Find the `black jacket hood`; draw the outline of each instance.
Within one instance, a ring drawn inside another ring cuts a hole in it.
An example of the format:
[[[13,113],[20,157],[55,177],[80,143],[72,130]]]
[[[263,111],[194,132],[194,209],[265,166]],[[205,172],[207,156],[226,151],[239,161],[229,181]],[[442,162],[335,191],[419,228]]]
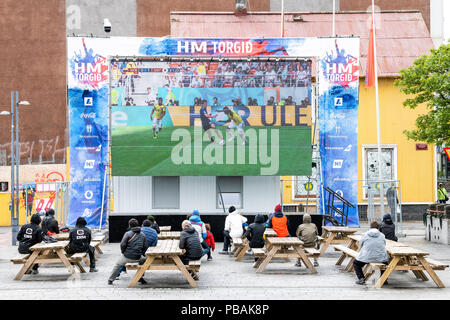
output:
[[[38,225],[40,224],[42,220],[41,219],[39,215],[37,214],[33,214],[30,220],[31,223]]]
[[[257,214],[255,217],[255,218],[254,222],[257,223],[264,223],[264,216],[261,214]]]

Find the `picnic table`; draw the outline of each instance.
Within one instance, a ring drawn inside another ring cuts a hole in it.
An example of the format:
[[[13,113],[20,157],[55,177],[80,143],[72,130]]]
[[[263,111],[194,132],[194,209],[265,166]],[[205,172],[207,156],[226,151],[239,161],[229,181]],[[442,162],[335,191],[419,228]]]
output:
[[[94,247],[95,251],[95,255],[97,258],[100,254],[104,254],[100,247],[104,244],[105,235],[101,234],[94,234],[91,239],[91,241],[90,245]],[[69,240],[69,232],[63,232],[65,233],[60,233],[53,236],[53,237],[59,241],[64,241]]]
[[[345,243],[350,241],[348,236],[357,232],[358,230],[354,228],[345,227],[339,226],[322,226],[322,238],[324,243],[320,251],[320,255],[323,255],[327,248],[330,244],[334,244]]]
[[[31,254],[19,255],[21,256],[10,260],[16,264],[24,264],[14,279],[15,280],[20,280],[27,271],[31,270],[32,266],[35,264],[62,263],[76,279],[80,278],[79,274],[74,269],[73,265],[76,265],[82,274],[86,272],[81,265],[81,261],[86,255],[86,253],[76,253],[71,255],[66,253],[65,249],[68,245],[70,241],[59,241],[52,243],[46,243],[42,242],[31,247],[30,249],[32,252]]]
[[[433,280],[437,286],[441,288],[445,287],[441,280],[433,270],[444,270],[449,265],[424,257],[429,255],[429,253],[425,251],[411,247],[406,244],[389,240],[386,240],[386,248],[389,258],[389,264],[387,265],[380,263],[370,263],[365,266],[365,278],[366,280],[373,274],[376,269],[385,270],[375,285],[376,288],[381,288],[389,276],[394,270],[405,271],[412,271],[416,278],[426,281],[429,280],[424,272],[425,270]],[[346,256],[350,256],[352,258],[346,268],[347,271],[352,271],[353,262],[356,257],[354,253],[359,249],[359,242],[361,238],[361,235],[352,235],[348,237],[351,239],[348,247],[341,248],[338,245],[338,250],[343,252],[343,253],[336,264],[342,263]]]
[[[158,234],[158,240],[166,240],[175,239],[179,239],[180,237],[181,232],[179,231],[163,231]]]
[[[233,240],[234,250],[233,254],[234,252],[235,261],[239,261],[243,258],[245,254],[250,248],[248,239],[244,238],[236,238]],[[271,228],[266,228],[264,235],[266,236],[266,240],[269,237],[277,237],[277,233]]]
[[[359,251],[359,242],[362,236],[363,235],[349,235],[348,237],[350,241],[347,247],[348,250],[338,250],[343,252],[342,253],[336,264],[337,265],[341,265],[343,261],[344,261],[346,257],[350,257],[350,260],[345,268],[346,271],[351,272],[353,271],[353,261],[355,260],[356,256],[352,254],[351,250],[355,251]],[[408,245],[400,242],[396,242],[391,240],[386,240],[386,248],[398,246],[399,247],[407,247]]]
[[[185,251],[179,248],[179,240],[162,240],[157,242],[157,246],[148,248],[145,254],[146,259],[143,265],[138,265],[137,263],[131,264],[127,264],[127,269],[136,269],[137,271],[128,286],[130,288],[135,287],[138,282],[147,270],[179,270],[184,276],[192,287],[198,287],[198,286],[193,277],[189,274],[188,270],[194,271],[199,269],[200,264],[200,260],[196,261],[191,261],[188,266],[184,265],[181,260],[180,257]]]
[[[159,226],[160,231],[171,231],[171,226]]]
[[[69,240],[69,232],[61,232],[61,233],[53,235],[52,237],[53,237],[59,241],[62,241]]]
[[[318,273],[309,259],[307,253],[303,247],[303,242],[296,237],[268,237],[266,241],[266,252],[262,249],[252,249],[255,255],[258,259],[255,265],[258,268],[256,272],[259,273],[263,272],[266,267],[270,261],[274,258],[283,258],[287,259],[291,257],[301,259],[307,267],[312,273]],[[317,250],[317,256],[319,253]]]
[[[266,228],[265,232],[264,233],[265,236],[268,237],[277,237],[277,233],[271,228]]]

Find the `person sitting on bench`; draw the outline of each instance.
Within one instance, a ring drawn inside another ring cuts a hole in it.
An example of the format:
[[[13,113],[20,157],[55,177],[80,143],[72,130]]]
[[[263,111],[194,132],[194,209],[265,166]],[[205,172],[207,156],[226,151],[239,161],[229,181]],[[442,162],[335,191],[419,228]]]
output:
[[[69,240],[68,253],[70,254],[86,252],[88,253],[90,261],[90,272],[95,272],[99,271],[95,267],[95,249],[90,245],[91,239],[91,231],[86,227],[87,223],[84,217],[77,218],[75,228],[70,231],[69,236]]]
[[[18,252],[22,254],[30,254],[32,253],[30,249],[32,246],[43,241],[43,234],[42,230],[40,226],[41,222],[41,217],[37,214],[33,214],[30,220],[30,223],[22,226],[17,236],[17,241],[19,241]],[[34,274],[38,274],[38,264],[34,264],[31,272]]]
[[[120,269],[128,263],[139,262],[139,264],[143,264],[145,262],[145,258],[141,256],[145,254],[145,253],[148,248],[148,244],[145,236],[141,233],[141,229],[136,219],[133,218],[129,220],[129,226],[131,230],[125,233],[120,244],[121,252],[122,254],[116,262],[110,275],[108,279],[108,284],[112,285],[117,276]],[[138,281],[142,284],[146,284],[146,281],[142,278]]]
[[[365,278],[362,269],[366,264],[371,263],[381,263],[388,264],[388,257],[386,249],[386,243],[384,234],[379,231],[379,223],[373,219],[370,224],[370,230],[364,233],[359,242],[360,246],[360,250],[358,254],[353,263],[354,269],[358,279],[355,283],[361,285],[365,284]]]
[[[52,236],[56,234],[59,234],[59,229],[58,222],[55,218],[55,211],[52,209],[48,209],[50,210],[46,211],[45,216],[42,222],[42,230],[45,235]]]
[[[313,223],[310,215],[306,213],[303,216],[303,223],[299,225],[296,231],[296,235],[303,243],[303,247],[308,248],[313,248],[318,249],[318,231],[317,226]],[[318,262],[316,257],[314,257],[314,265],[315,267],[319,266]],[[298,259],[295,266],[301,267],[301,259]]]
[[[181,261],[187,266],[191,260],[200,260],[203,254],[201,244],[197,233],[193,226],[192,226],[190,221],[184,220],[182,223],[182,232],[180,233],[179,248],[185,250],[184,254],[180,256]]]
[[[243,237],[246,237],[249,241],[249,247],[252,248],[263,248],[265,244],[264,235],[264,231],[265,233],[266,226],[264,222],[264,216],[261,214],[256,214],[254,222],[249,225],[244,234]],[[255,262],[259,259],[255,257]]]

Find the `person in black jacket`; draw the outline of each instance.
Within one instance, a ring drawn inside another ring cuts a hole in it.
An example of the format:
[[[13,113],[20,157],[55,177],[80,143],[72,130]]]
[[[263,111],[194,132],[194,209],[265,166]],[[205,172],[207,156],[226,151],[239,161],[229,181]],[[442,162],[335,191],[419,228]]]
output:
[[[54,218],[55,214],[55,212],[53,209],[49,209],[45,214],[45,218],[42,222],[42,229],[44,234],[46,235],[50,235],[59,234],[59,228],[57,220]]]
[[[31,254],[30,247],[38,243],[42,242],[43,236],[42,230],[40,226],[41,220],[40,216],[37,214],[33,214],[30,220],[30,223],[22,226],[17,236],[17,240],[19,241],[18,251],[22,254]],[[38,271],[38,264],[34,264],[32,268],[32,273],[37,275]]]
[[[249,244],[250,248],[263,248],[265,244],[264,235],[264,234],[266,227],[264,221],[264,216],[260,214],[257,214],[253,223],[248,226],[246,231],[243,236],[244,237],[245,237],[249,240]],[[259,259],[255,258],[255,262]]]
[[[99,271],[95,267],[95,249],[90,245],[91,239],[91,231],[86,227],[87,223],[84,217],[80,217],[76,220],[76,224],[75,228],[70,231],[69,236],[69,240],[68,253],[71,254],[85,252],[89,253],[90,265],[90,272],[95,272]]]
[[[395,225],[393,222],[390,214],[384,214],[383,219],[379,229],[385,236],[386,240],[398,241],[398,239],[395,234]]]
[[[180,235],[179,246],[180,249],[185,249],[185,253],[180,257],[181,261],[186,265],[192,260],[197,260],[201,259],[202,255],[202,247],[197,232],[188,220],[184,220],[182,223],[182,231]]]
[[[125,233],[122,239],[120,246],[122,254],[120,258],[116,262],[110,275],[108,279],[108,284],[112,285],[117,276],[120,269],[128,263],[139,262],[139,264],[143,264],[145,262],[145,258],[142,257],[145,253],[148,248],[148,244],[146,238],[142,233],[137,220],[133,218],[129,220],[129,226],[131,230]],[[142,278],[138,281],[143,284],[146,284],[146,281]]]
[[[155,219],[152,215],[148,215],[147,218],[151,223],[150,227],[154,229],[157,233],[158,234],[160,234],[160,229],[158,224],[156,223]]]

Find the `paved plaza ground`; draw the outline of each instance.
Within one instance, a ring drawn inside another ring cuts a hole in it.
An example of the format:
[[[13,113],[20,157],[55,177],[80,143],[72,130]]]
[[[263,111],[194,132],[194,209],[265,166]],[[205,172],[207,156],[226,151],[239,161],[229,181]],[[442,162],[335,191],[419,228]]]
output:
[[[248,299],[263,300],[348,299],[391,299],[395,300],[406,299],[428,299],[437,300],[450,298],[450,269],[436,272],[446,287],[440,290],[431,279],[425,282],[414,277],[412,273],[394,272],[389,279],[389,284],[380,289],[375,289],[371,281],[366,285],[360,286],[355,284],[356,277],[354,273],[348,273],[343,270],[343,266],[334,266],[340,254],[329,247],[325,255],[319,258],[318,274],[312,274],[304,267],[295,267],[293,258],[288,262],[281,260],[270,263],[262,274],[257,274],[252,266],[254,257],[247,255],[238,263],[230,256],[217,254],[222,248],[222,243],[217,243],[216,250],[213,254],[213,261],[206,261],[206,256],[202,260],[198,288],[192,289],[179,271],[152,271],[145,274],[146,285],[138,284],[135,289],[126,288],[135,271],[129,271],[111,286],[107,284],[107,279],[115,261],[120,255],[119,243],[106,243],[97,265],[100,272],[81,274],[81,281],[71,280],[65,267],[41,266],[39,275],[25,275],[20,282],[12,280],[22,265],[14,265],[8,260],[17,254],[17,247],[11,246],[11,228],[0,228],[0,299],[103,299],[107,300],[118,299],[122,300],[161,299],[184,300],[237,300]],[[398,240],[417,248],[430,252],[430,257],[443,262],[450,263],[450,246],[428,242],[424,238],[424,226],[421,221],[403,223],[404,235]],[[366,231],[368,227],[361,227],[359,233]]]

